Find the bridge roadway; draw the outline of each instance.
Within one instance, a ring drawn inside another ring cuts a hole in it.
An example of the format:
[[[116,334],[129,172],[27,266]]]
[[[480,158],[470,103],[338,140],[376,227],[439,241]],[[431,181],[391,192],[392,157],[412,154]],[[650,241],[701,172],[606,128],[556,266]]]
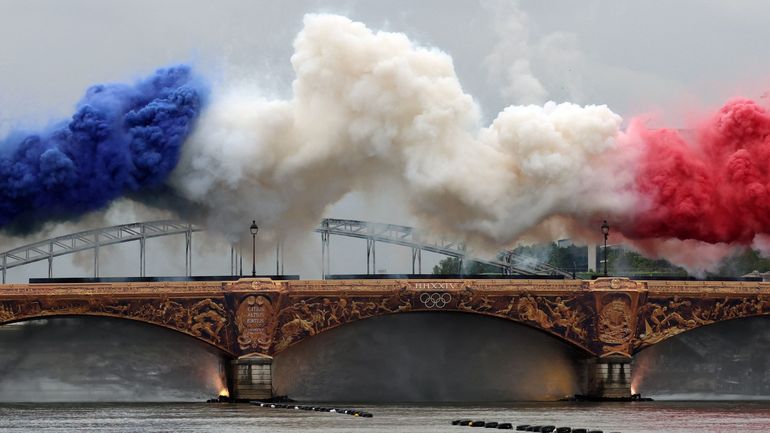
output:
[[[237,281],[211,281],[50,284],[0,284],[0,324],[57,316],[104,316],[134,320],[168,328],[188,335],[214,346],[232,359],[230,377],[231,394],[244,399],[272,397],[271,361],[274,356],[306,339],[345,324],[381,315],[417,312],[463,312],[500,318],[538,329],[579,349],[585,354],[583,386],[587,394],[596,397],[630,397],[630,362],[633,354],[682,332],[721,321],[770,314],[770,283],[713,281],[637,281],[620,278],[601,278],[594,280],[474,280],[468,279],[446,280],[298,280],[280,281],[245,278]]]

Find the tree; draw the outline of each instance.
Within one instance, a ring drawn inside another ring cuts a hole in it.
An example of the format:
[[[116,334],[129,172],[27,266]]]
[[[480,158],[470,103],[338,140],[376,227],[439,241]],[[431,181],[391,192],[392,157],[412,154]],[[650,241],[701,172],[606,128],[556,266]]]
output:
[[[548,258],[548,264],[566,271],[573,271],[580,272],[587,271],[587,247],[580,247],[572,245],[565,247],[560,247],[556,245],[552,245]]]
[[[741,253],[728,257],[724,259],[717,271],[718,275],[727,276],[739,277],[753,271],[765,272],[770,271],[770,261],[766,258],[761,257],[759,251],[748,249]]]
[[[664,259],[653,259],[642,256],[640,253],[619,248],[612,248],[608,250],[607,256],[609,272],[614,275],[626,275],[657,274],[675,276],[687,276],[686,270],[669,262]]]
[[[460,259],[455,257],[446,257],[439,262],[433,269],[433,274],[436,275],[461,274],[461,265],[462,263]]]
[[[491,274],[499,274],[501,269],[490,265],[480,263],[470,260],[463,261],[459,258],[453,257],[446,257],[439,262],[433,269],[433,275],[440,275],[463,274],[468,275]]]

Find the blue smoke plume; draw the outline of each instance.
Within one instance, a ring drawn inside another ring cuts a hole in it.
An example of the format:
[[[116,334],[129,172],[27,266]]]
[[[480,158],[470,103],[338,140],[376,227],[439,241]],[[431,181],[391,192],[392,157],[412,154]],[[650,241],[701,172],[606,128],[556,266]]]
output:
[[[0,229],[23,232],[31,230],[45,221],[67,219],[104,207],[111,201],[126,194],[141,194],[160,188],[179,160],[181,146],[192,129],[201,109],[206,88],[191,72],[189,66],[176,66],[157,71],[151,76],[132,85],[118,84],[97,85],[88,89],[71,120],[55,125],[44,132],[33,134],[11,133],[0,145]]]

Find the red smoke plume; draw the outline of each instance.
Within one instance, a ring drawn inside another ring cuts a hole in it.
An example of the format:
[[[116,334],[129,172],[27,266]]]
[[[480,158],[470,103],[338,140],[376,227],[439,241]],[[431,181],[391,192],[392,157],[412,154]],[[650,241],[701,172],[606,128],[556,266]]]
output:
[[[635,186],[642,198],[643,208],[624,229],[625,235],[631,238],[665,238],[694,239],[711,243],[733,243],[750,244],[757,233],[770,233],[770,116],[765,109],[753,101],[744,99],[730,101],[710,118],[694,129],[683,132],[670,129],[651,130],[644,128],[639,120],[633,120],[626,136],[631,146],[642,146]]]

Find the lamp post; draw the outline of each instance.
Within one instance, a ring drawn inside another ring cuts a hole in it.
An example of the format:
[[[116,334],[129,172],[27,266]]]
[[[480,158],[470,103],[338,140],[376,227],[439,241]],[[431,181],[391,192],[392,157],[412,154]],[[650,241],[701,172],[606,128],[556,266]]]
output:
[[[604,236],[604,274],[605,278],[608,275],[607,270],[607,241],[609,232],[609,228],[610,228],[606,220],[604,220],[601,229]]]
[[[250,227],[250,231],[252,235],[253,242],[252,261],[252,277],[256,277],[255,264],[255,238],[258,231],[258,227],[256,223],[254,219]]]

